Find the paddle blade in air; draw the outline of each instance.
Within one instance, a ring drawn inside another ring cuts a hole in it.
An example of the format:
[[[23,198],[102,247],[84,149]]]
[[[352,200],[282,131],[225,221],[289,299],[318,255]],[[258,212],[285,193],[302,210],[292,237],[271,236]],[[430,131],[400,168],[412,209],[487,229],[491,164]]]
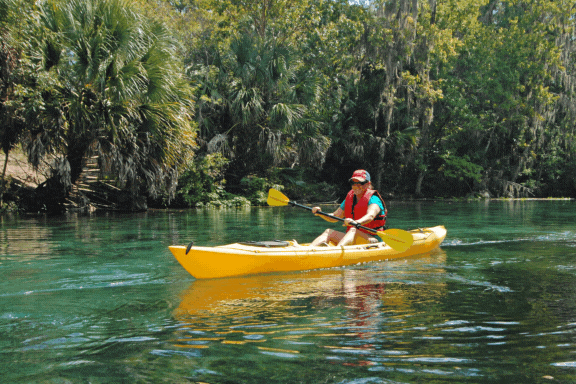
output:
[[[283,194],[279,191],[274,189],[270,189],[267,201],[268,205],[273,206],[284,206],[288,205],[290,200]]]

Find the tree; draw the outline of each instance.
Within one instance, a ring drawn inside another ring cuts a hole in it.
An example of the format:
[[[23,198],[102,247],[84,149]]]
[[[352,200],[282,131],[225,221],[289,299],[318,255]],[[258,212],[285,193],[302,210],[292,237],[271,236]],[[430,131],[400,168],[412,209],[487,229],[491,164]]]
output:
[[[435,78],[436,68],[455,55],[455,47],[458,43],[447,29],[438,23],[438,7],[435,1],[424,2],[403,0],[399,1],[376,1],[367,3],[364,14],[359,13],[365,29],[356,44],[361,47],[354,63],[356,75],[350,78],[354,81],[346,88],[347,96],[343,98],[340,136],[349,160],[340,163],[354,163],[356,167],[366,167],[372,169],[376,188],[397,189],[401,183],[408,186],[419,196],[422,192],[422,183],[428,171],[441,134],[441,127],[434,125],[434,106],[442,97],[441,80]]]
[[[489,190],[496,196],[517,196],[521,194],[534,193],[540,183],[537,169],[549,161],[543,161],[559,151],[554,137],[558,138],[558,123],[567,115],[559,110],[568,112],[572,104],[569,88],[563,88],[569,81],[570,75],[561,59],[562,55],[571,55],[565,50],[570,45],[558,44],[560,39],[568,40],[566,34],[574,29],[566,24],[575,8],[553,2],[534,0],[506,1],[489,1],[480,10],[479,24],[463,35],[464,44],[458,59],[443,76],[447,79],[445,89],[446,97],[445,112],[451,116],[444,149],[446,155],[464,157],[483,169],[481,179],[477,181],[477,188]]]
[[[26,54],[30,46],[30,38],[33,34],[34,28],[34,20],[32,16],[34,9],[33,1],[26,0],[0,0],[0,145],[4,153],[4,163],[0,185],[0,207],[2,203],[7,186],[6,174],[10,153],[21,141],[27,128],[27,116],[33,113],[34,100],[41,95],[42,88],[39,84],[36,70]]]
[[[323,175],[332,182],[338,182],[339,174],[360,167],[371,168],[377,188],[418,195],[451,194],[460,195],[487,190],[496,196],[524,195],[539,190],[570,189],[574,183],[562,181],[574,173],[571,163],[576,145],[573,132],[576,103],[574,97],[574,25],[576,6],[569,1],[522,0],[374,1],[352,3],[343,0],[326,2],[309,0],[288,5],[284,2],[231,0],[214,2],[205,0],[215,11],[205,35],[192,56],[205,64],[194,72],[202,89],[197,116],[206,147],[227,149],[230,155],[242,147],[245,159],[231,164],[239,170],[254,168],[265,169],[272,153],[259,150],[267,143],[275,142],[276,155],[294,153],[294,146],[282,141],[263,141],[264,136],[254,134],[267,125],[268,102],[266,90],[275,88],[262,80],[261,61],[277,47],[288,48],[299,74],[305,73],[314,78],[322,94],[307,104],[306,113],[318,122],[317,137],[326,136],[331,142],[327,155]],[[292,25],[296,38],[291,38],[287,32]],[[292,14],[290,26],[282,20]],[[278,135],[282,130],[277,127],[270,131]],[[295,140],[284,132],[282,137]]]
[[[190,74],[198,86],[197,93],[198,106],[196,114],[200,133],[199,141],[204,144],[203,149],[207,154],[218,150],[231,160],[226,177],[232,187],[239,186],[242,178],[252,173],[262,176],[273,166],[321,166],[329,142],[322,132],[314,106],[320,98],[321,93],[316,76],[304,66],[293,43],[292,35],[288,33],[286,18],[302,5],[282,7],[289,3],[262,1],[254,2],[232,1],[217,3],[218,14],[226,13],[226,19],[220,23],[226,28],[215,29],[214,24],[207,22],[209,36],[220,36],[219,40],[199,38],[196,46],[191,47]]]
[[[103,171],[115,174],[121,186],[137,194],[142,186],[153,196],[163,190],[173,194],[178,169],[193,155],[195,133],[191,124],[192,103],[191,92],[176,54],[178,46],[164,26],[139,15],[128,0],[79,0],[67,1],[47,0],[40,5],[38,39],[33,53],[40,71],[52,77],[57,85],[49,91],[43,92],[41,113],[33,122],[27,142],[30,158],[35,165],[48,153],[62,156],[55,162],[53,181],[57,188],[65,191],[80,177],[86,158],[96,156]]]
[[[13,2],[6,0],[0,0],[0,128],[0,141],[5,157],[4,167],[2,173],[0,197],[0,205],[4,191],[4,183],[9,153],[17,141],[19,132],[22,130],[22,125],[10,110],[9,102],[13,94],[13,74],[18,61],[18,52],[13,46],[13,39],[9,32],[12,23],[9,18],[13,8]]]

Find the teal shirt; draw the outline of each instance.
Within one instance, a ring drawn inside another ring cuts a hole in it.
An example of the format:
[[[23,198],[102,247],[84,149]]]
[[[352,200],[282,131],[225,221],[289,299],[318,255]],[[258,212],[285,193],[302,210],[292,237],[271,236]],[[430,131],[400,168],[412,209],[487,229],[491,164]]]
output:
[[[382,213],[384,212],[384,207],[380,198],[375,194],[370,199],[368,203],[368,206],[372,204],[375,204],[379,206],[381,214]],[[341,203],[340,208],[343,210],[345,210],[345,200]]]

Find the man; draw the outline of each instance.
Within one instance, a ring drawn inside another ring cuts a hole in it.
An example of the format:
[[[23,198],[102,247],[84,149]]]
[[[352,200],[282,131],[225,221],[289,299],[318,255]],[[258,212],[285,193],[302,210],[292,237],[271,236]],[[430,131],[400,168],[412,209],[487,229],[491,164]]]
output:
[[[329,245],[331,241],[339,246],[351,244],[361,244],[378,242],[379,240],[370,233],[360,228],[356,228],[355,225],[360,225],[377,230],[383,230],[385,225],[387,212],[383,200],[377,191],[372,188],[370,176],[366,170],[361,169],[355,171],[350,179],[351,189],[340,206],[332,215],[341,218],[345,218],[343,225],[347,227],[347,232],[345,233],[331,229],[327,229],[310,244],[316,246],[324,244]],[[331,222],[337,221],[326,216],[320,215],[324,220]],[[312,211],[315,215],[322,208],[313,206]]]

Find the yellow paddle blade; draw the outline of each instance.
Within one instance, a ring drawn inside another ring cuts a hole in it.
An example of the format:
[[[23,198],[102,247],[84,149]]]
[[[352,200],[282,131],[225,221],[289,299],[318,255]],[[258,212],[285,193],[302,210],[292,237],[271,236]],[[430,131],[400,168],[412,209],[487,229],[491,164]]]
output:
[[[283,194],[279,191],[274,189],[270,189],[269,192],[267,201],[268,205],[273,206],[284,206],[288,205],[290,201],[288,197]]]
[[[384,231],[378,231],[377,234],[385,243],[395,250],[401,252],[405,251],[412,246],[414,240],[412,234],[406,231],[392,228]]]

